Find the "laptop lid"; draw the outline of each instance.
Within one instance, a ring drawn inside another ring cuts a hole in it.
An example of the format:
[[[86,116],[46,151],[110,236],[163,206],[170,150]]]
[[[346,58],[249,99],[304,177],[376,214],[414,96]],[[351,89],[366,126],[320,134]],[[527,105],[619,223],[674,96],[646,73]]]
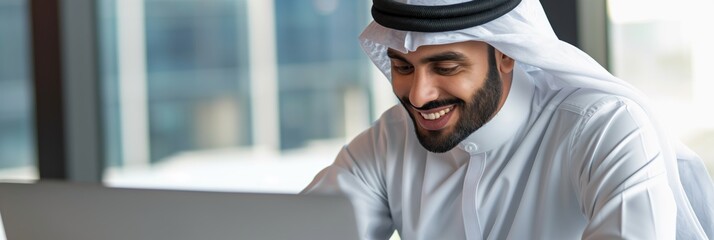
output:
[[[358,239],[353,208],[347,199],[340,196],[218,192],[171,190],[117,188],[104,187],[99,185],[58,182],[41,182],[32,184],[14,183],[0,183],[0,213],[8,240],[43,240],[47,239],[70,240],[104,240],[147,239],[156,240],[249,239]]]

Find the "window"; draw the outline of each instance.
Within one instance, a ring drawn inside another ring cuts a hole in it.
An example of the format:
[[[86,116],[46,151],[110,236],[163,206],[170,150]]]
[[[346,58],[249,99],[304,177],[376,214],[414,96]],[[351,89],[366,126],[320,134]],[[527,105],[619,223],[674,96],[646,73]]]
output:
[[[710,173],[714,173],[714,128],[714,108],[710,106],[714,101],[714,80],[709,71],[714,64],[714,30],[707,25],[714,22],[714,18],[707,10],[714,9],[714,3],[707,0],[688,0],[675,4],[661,0],[653,1],[621,1],[611,0],[608,2],[610,27],[610,55],[611,69],[614,74],[630,82],[650,97],[661,117],[670,129],[671,133],[675,134],[703,158],[709,169]],[[645,11],[640,6],[648,6]]]
[[[387,84],[359,48],[357,37],[369,19],[370,1],[327,0],[217,0],[209,1],[187,0],[156,0],[134,1],[102,0],[99,4],[101,53],[107,164],[104,182],[122,186],[287,192],[297,192],[307,185],[314,175],[333,160],[342,144],[369,126],[379,112],[397,101],[379,100],[391,93],[373,83]]]
[[[32,82],[29,72],[29,65],[30,61],[28,47],[30,43],[29,39],[27,15],[28,6],[26,0],[5,0],[0,2],[0,179],[36,179],[38,175],[35,162],[34,145],[34,127],[32,92]]]

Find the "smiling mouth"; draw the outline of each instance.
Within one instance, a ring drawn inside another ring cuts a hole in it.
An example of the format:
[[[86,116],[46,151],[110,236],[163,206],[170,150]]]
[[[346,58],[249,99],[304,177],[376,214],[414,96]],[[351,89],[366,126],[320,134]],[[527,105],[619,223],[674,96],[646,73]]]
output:
[[[446,128],[452,116],[456,111],[455,109],[456,105],[452,105],[443,107],[431,109],[427,111],[423,110],[419,110],[415,109],[416,113],[422,117],[417,117],[415,113],[412,116],[416,123],[424,129],[430,131],[436,131]]]
[[[453,107],[453,106],[446,108],[436,112],[427,113],[421,112],[418,113],[425,119],[428,120],[436,120],[440,118],[450,112]]]

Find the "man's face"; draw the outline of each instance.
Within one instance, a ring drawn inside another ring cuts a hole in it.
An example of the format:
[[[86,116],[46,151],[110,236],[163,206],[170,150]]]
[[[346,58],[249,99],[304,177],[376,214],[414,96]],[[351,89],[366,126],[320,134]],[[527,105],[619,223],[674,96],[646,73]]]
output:
[[[502,104],[504,99],[502,95],[502,83],[496,63],[493,48],[482,42],[461,42],[452,44],[421,46],[416,51],[405,54],[389,49],[388,54],[391,60],[392,84],[394,92],[408,112],[413,121],[419,141],[428,150],[434,152],[444,152],[450,150],[483,125],[492,117]]]

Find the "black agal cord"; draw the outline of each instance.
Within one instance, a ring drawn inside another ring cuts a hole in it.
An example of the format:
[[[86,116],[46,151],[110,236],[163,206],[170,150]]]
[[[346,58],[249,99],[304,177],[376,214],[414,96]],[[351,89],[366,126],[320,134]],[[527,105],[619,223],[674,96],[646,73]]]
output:
[[[373,5],[371,11],[374,20],[382,26],[399,30],[423,32],[435,32],[450,31],[468,28],[480,25],[495,19],[507,13],[517,6],[521,0],[475,0],[451,5],[431,6],[412,5],[396,2],[392,0],[373,0]]]

